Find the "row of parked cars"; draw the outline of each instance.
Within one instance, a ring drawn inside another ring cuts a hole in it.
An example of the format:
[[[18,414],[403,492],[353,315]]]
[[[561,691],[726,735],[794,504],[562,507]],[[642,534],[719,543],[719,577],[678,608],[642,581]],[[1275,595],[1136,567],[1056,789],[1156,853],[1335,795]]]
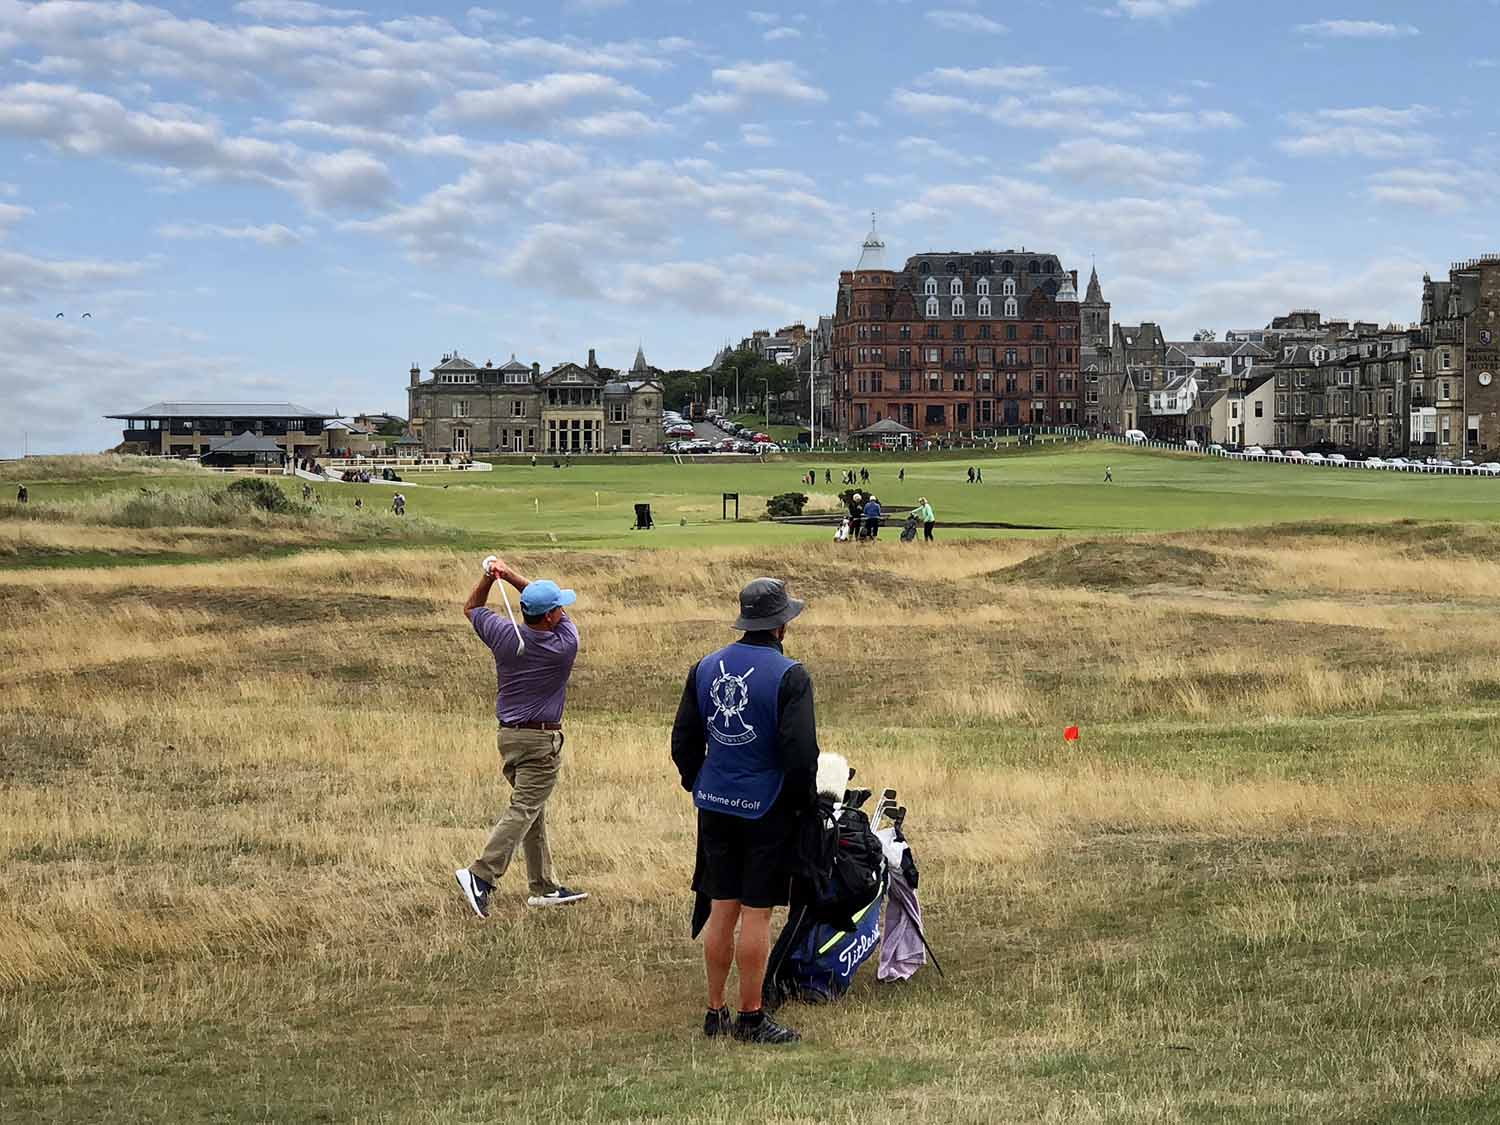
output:
[[[1266,449],[1258,446],[1250,446],[1241,451],[1229,451],[1218,445],[1209,445],[1206,451],[1234,458],[1301,463],[1305,464],[1393,471],[1479,475],[1500,475],[1500,462],[1477,463],[1470,459],[1456,460],[1432,458],[1419,460],[1400,457],[1382,458],[1375,456],[1359,459],[1337,453],[1323,454],[1316,452],[1307,453],[1297,450]],[[1196,448],[1197,443],[1187,442],[1188,447]]]
[[[781,448],[765,434],[737,424],[716,411],[707,413],[707,421],[726,435],[721,439],[700,437],[696,426],[676,411],[663,411],[662,423],[668,440],[666,448],[669,453],[685,454],[734,453],[762,454],[782,452]]]

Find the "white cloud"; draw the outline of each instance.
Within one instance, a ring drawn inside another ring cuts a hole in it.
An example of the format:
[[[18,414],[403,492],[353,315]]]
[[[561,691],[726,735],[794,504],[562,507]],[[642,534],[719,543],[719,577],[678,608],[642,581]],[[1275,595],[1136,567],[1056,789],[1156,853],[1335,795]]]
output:
[[[757,10],[750,10],[745,13],[749,20],[763,26],[772,26],[780,22],[780,16],[775,13]]]
[[[304,0],[243,0],[233,6],[235,11],[255,19],[262,19],[276,22],[305,23],[338,22],[356,19],[365,15],[363,11],[356,9],[333,8]]]
[[[758,124],[743,124],[740,130],[742,143],[752,147],[768,147],[774,144],[774,139],[766,126]]]
[[[1045,174],[1063,176],[1074,182],[1081,181],[1132,184],[1150,187],[1166,187],[1179,181],[1195,178],[1203,161],[1196,154],[1176,150],[1084,140],[1071,140],[1058,143],[1030,167]]]
[[[1065,133],[1088,133],[1119,138],[1137,137],[1145,130],[1135,122],[1108,117],[1085,109],[1056,107],[1037,100],[1010,96],[994,103],[898,87],[891,95],[891,102],[897,108],[915,116],[934,117],[949,125],[956,115],[973,115],[1007,128],[1030,128]]]
[[[614,110],[568,120],[563,123],[563,129],[578,136],[592,138],[613,138],[649,135],[665,131],[667,127],[664,123],[637,110]]]
[[[738,112],[751,108],[762,100],[781,100],[800,103],[822,103],[829,97],[824,90],[806,81],[793,63],[782,61],[760,63],[741,63],[713,70],[712,79],[717,89],[698,93],[680,109],[685,111]]]
[[[922,77],[923,84],[935,84],[944,83],[982,89],[1026,90],[1037,86],[1050,76],[1050,68],[1037,65],[979,68],[937,68]]]
[[[135,277],[146,269],[145,263],[88,259],[48,259],[17,251],[0,249],[0,303],[19,304],[31,302],[44,295],[69,294],[80,295],[99,287]]]
[[[566,73],[558,72],[530,81],[477,90],[461,90],[450,97],[439,110],[441,115],[463,121],[531,122],[552,116],[578,100],[644,101],[640,91],[609,76],[596,73]]]
[[[339,152],[314,154],[306,160],[300,190],[310,207],[321,210],[373,210],[379,208],[395,195],[395,184],[385,164],[370,154],[357,150],[344,150]]]
[[[942,144],[931,138],[920,136],[907,136],[899,141],[897,145],[898,150],[922,162],[938,160],[953,164],[960,167],[972,167],[987,163],[985,157],[966,154]]]
[[[1182,110],[1167,112],[1136,112],[1131,115],[1133,120],[1148,128],[1156,128],[1187,132],[1241,128],[1244,123],[1235,115],[1225,111],[1201,111]]]
[[[1433,138],[1425,125],[1434,114],[1427,106],[1415,105],[1405,108],[1370,106],[1320,110],[1313,113],[1290,113],[1286,119],[1297,135],[1280,139],[1276,146],[1290,155],[1307,156],[1389,158],[1423,153],[1433,147]]]
[[[1371,20],[1325,19],[1320,21],[1298,25],[1297,30],[1304,34],[1325,38],[1371,40],[1392,40],[1420,35],[1420,29],[1407,23],[1403,25]]]
[[[1006,26],[977,12],[951,9],[929,10],[926,14],[926,19],[942,30],[967,33],[1002,34],[1007,30]]]
[[[1366,189],[1371,199],[1381,203],[1408,207],[1441,215],[1449,215],[1469,210],[1477,204],[1488,205],[1496,195],[1492,173],[1487,169],[1454,161],[1436,161],[1426,166],[1393,169],[1371,175]]]
[[[1199,7],[1200,0],[1117,0],[1113,7],[1107,10],[1105,14],[1133,19],[1165,19]]]
[[[34,213],[30,208],[14,204],[0,203],[0,232],[8,225],[13,224]]]
[[[156,232],[164,238],[180,240],[223,239],[235,241],[252,241],[268,247],[285,247],[300,244],[303,236],[283,224],[228,226],[209,223],[174,223],[159,226]]]
[[[763,39],[769,42],[788,40],[801,38],[801,32],[793,27],[781,26],[770,29],[764,33]]]

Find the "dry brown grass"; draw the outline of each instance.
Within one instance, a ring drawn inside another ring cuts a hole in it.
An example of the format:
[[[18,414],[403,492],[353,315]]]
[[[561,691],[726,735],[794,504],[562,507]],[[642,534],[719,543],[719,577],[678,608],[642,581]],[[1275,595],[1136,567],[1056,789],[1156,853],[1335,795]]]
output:
[[[1367,546],[1353,564],[1323,543],[1240,544],[1208,537],[1188,543],[1204,573],[1256,574],[1251,588],[1160,583],[1101,589],[1072,584],[1054,564],[1039,587],[1005,573],[1057,544],[951,544],[926,555],[898,548],[561,553],[515,560],[579,587],[584,648],[571,695],[567,769],[549,818],[560,863],[595,899],[565,916],[527,914],[512,875],[488,924],[465,915],[448,873],[472,855],[505,796],[494,762],[490,662],[458,613],[474,560],[449,551],[310,552],[224,564],[0,572],[0,1118],[9,1120],[696,1120],[857,1121],[881,1112],[923,1121],[1151,1122],[1489,1118],[1500,1068],[1493,931],[1500,910],[1497,640],[1469,624],[1494,565],[1455,557],[1430,570],[1465,607],[1423,583],[1403,545]],[[811,602],[789,645],[815,675],[824,747],[846,754],[872,785],[895,784],[909,806],[932,936],[950,972],[893,992],[864,981],[842,1009],[794,1013],[810,1044],[786,1057],[708,1050],[691,1032],[699,1007],[699,952],[685,937],[693,816],[667,761],[667,729],[687,665],[726,632],[736,587],[760,572],[783,574]],[[1065,748],[1060,726],[1076,720],[1085,740]],[[1151,540],[1128,548],[1144,574]]]

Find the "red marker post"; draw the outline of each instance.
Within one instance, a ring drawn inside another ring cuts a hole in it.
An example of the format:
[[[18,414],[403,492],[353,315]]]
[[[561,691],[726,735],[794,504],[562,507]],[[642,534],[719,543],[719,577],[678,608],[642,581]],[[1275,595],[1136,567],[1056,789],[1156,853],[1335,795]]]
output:
[[[1079,741],[1080,737],[1079,727],[1076,725],[1071,725],[1065,728],[1063,737],[1065,741],[1070,743]]]

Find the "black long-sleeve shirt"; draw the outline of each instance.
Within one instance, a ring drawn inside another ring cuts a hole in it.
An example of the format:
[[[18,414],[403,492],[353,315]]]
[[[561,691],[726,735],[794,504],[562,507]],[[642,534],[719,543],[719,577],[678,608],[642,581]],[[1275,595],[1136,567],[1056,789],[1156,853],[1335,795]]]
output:
[[[781,681],[778,694],[777,753],[785,778],[780,801],[801,809],[814,801],[818,751],[812,682],[809,674],[800,663],[787,670]],[[699,703],[696,679],[697,663],[690,669],[671,735],[671,755],[685,790],[690,792],[707,755],[705,723]],[[781,645],[769,632],[745,633],[743,643],[781,650]]]

